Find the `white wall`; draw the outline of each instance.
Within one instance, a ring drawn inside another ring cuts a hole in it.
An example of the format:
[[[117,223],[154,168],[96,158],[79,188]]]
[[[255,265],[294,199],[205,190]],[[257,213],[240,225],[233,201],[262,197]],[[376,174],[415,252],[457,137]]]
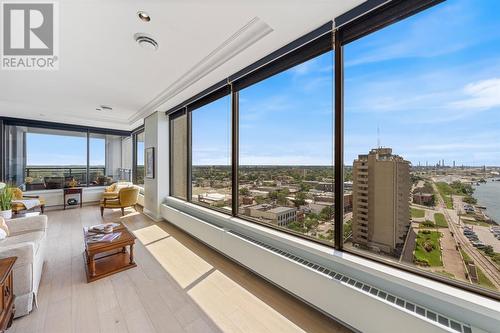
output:
[[[63,189],[55,189],[53,190],[48,190],[32,191],[24,192],[28,195],[37,195],[43,198],[46,202],[46,207],[54,206],[58,206],[63,205]],[[83,190],[82,197],[83,203],[97,202],[101,200],[105,187],[98,186],[94,187],[84,187]],[[70,198],[75,198],[79,201],[79,194],[73,195],[67,195],[66,200]]]
[[[144,178],[144,213],[156,220],[161,220],[160,205],[168,195],[169,185],[169,171],[168,167],[169,147],[168,141],[169,133],[168,119],[163,112],[156,112],[145,119],[144,123],[145,131],[145,149],[152,147],[155,149],[155,175],[154,179]]]

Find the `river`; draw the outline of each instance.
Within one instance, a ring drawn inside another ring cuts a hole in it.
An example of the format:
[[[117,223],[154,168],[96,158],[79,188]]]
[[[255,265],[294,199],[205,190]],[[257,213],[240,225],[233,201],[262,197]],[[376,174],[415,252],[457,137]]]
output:
[[[473,196],[478,200],[478,204],[486,207],[486,214],[498,224],[500,224],[500,181],[494,181],[488,180],[487,183],[483,183],[479,186],[474,186],[475,191]]]

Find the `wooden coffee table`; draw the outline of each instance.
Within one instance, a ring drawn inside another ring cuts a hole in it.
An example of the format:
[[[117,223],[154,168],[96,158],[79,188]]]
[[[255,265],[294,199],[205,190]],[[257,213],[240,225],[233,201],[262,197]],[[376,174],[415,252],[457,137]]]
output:
[[[86,230],[84,228],[84,235],[85,249],[84,253],[86,273],[88,283],[137,266],[134,261],[133,250],[136,237],[122,224],[119,226],[114,228],[114,232],[121,232],[121,236],[110,242],[88,243],[87,240]],[[129,252],[127,252],[126,246],[129,246]]]

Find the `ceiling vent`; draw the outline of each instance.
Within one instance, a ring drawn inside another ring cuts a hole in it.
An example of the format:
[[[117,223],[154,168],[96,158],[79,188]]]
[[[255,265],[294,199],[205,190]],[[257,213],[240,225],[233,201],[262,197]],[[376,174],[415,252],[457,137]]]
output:
[[[144,33],[136,33],[134,36],[135,41],[138,43],[141,48],[150,49],[150,50],[154,50],[156,51],[159,47],[159,45],[157,41],[151,36]]]

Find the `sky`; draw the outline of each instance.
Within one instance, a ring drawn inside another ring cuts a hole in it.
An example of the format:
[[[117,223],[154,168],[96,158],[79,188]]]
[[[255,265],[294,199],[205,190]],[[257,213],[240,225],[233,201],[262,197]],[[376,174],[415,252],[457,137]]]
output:
[[[75,133],[71,136],[65,135],[44,134],[38,133],[27,133],[27,166],[40,166],[55,165],[59,166],[66,165],[71,165],[86,166],[87,162],[86,141],[86,133]],[[90,166],[105,166],[105,138],[94,138],[90,137]]]
[[[358,154],[364,154],[379,145],[393,148],[393,152],[417,165],[433,165],[444,158],[446,164],[481,166],[486,165],[500,165],[500,0],[449,0],[430,9],[346,45],[344,50],[345,66],[345,125],[345,164],[350,166]],[[240,91],[240,165],[333,165],[333,52],[331,51]],[[230,97],[226,97],[193,111],[193,165],[230,165],[231,130]],[[85,146],[81,139],[71,138],[60,139],[40,136],[28,142],[28,164],[85,164]],[[91,151],[91,159],[96,165],[104,161],[104,145],[96,142]]]
[[[344,50],[345,64],[345,164],[350,166],[358,154],[364,154],[379,145],[393,148],[393,152],[418,165],[433,165],[444,159],[446,165],[467,165],[471,166],[500,165],[500,19],[500,0],[449,0],[428,10],[346,45]],[[333,151],[333,52],[332,51],[240,91],[240,165],[332,165]],[[230,164],[230,99],[227,97],[193,112],[193,165]]]

